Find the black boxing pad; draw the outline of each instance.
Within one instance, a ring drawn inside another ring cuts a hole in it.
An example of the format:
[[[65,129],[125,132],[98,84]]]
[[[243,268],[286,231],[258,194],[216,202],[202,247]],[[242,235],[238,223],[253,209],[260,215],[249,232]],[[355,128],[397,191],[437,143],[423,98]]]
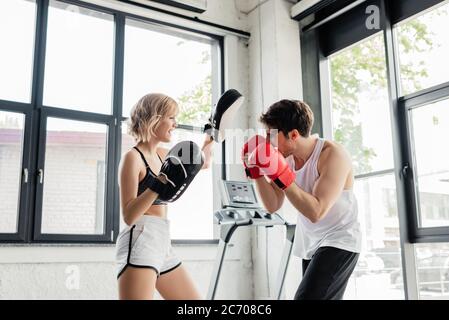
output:
[[[238,110],[244,101],[244,97],[235,89],[229,89],[222,94],[214,108],[209,119],[209,121],[204,128],[204,132],[208,133],[214,141],[219,142],[224,141],[225,137],[225,130],[232,128],[233,121]]]

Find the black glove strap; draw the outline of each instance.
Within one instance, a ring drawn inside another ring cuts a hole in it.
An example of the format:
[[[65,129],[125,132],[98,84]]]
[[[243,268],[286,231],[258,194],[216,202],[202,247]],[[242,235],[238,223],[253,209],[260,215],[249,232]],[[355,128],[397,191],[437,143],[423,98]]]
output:
[[[206,132],[212,129],[212,125],[209,123],[208,123],[204,125],[203,132]]]
[[[157,193],[158,193],[159,197],[163,196],[163,193],[166,188],[166,184],[165,184],[155,177],[156,178],[151,179],[149,183],[148,184],[148,188],[153,191]]]
[[[212,123],[208,123],[204,126],[203,131],[203,133],[207,133],[211,138],[212,140],[216,140],[215,133],[216,131],[214,130],[212,125],[210,124]]]

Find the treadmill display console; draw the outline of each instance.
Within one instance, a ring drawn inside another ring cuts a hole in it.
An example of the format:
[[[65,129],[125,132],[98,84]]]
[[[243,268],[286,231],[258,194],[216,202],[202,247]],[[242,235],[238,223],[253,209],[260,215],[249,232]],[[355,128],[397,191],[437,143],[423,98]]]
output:
[[[252,183],[235,181],[222,180],[222,196],[224,207],[230,207],[253,208],[260,208],[255,192],[254,188]]]

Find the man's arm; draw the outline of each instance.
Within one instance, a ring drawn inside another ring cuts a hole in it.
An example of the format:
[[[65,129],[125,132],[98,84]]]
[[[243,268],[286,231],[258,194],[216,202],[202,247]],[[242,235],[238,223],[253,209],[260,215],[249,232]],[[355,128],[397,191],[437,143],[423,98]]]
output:
[[[261,177],[255,180],[256,188],[260,197],[265,208],[269,213],[273,213],[280,209],[283,203],[285,196],[283,191],[276,186],[272,181],[268,182],[264,175]]]
[[[343,190],[348,174],[351,169],[351,164],[349,158],[342,148],[334,148],[321,156],[324,156],[320,170],[320,176],[315,184],[311,194],[304,191],[297,185],[293,183],[285,190],[285,194],[294,207],[297,209],[313,223],[317,222],[325,216],[329,210],[335,203]]]
[[[264,206],[268,212],[273,213],[281,207],[285,198],[285,193],[277,186],[283,186],[283,190],[289,185],[294,182],[296,176],[290,168],[286,159],[267,141],[263,137],[255,136],[246,143],[242,151],[242,156],[248,177],[255,179],[257,189]],[[255,149],[251,152],[248,152],[252,149]]]

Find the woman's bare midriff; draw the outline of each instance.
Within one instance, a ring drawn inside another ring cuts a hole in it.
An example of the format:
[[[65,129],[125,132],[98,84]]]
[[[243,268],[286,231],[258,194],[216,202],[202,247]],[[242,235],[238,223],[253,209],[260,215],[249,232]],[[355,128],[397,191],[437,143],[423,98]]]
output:
[[[155,216],[166,219],[167,217],[167,205],[152,205],[148,210],[148,211],[143,214],[146,215]]]

